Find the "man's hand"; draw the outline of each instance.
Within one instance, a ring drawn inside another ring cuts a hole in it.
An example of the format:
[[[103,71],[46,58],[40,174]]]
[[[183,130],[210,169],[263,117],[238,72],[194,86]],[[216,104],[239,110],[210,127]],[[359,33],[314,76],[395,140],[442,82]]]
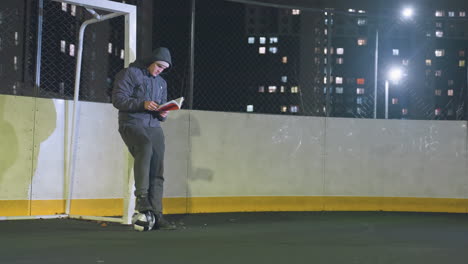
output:
[[[160,111],[160,115],[161,117],[166,118],[169,112],[167,111]]]
[[[159,105],[153,101],[145,101],[144,104],[144,109],[150,111],[157,111],[157,110],[159,107]]]

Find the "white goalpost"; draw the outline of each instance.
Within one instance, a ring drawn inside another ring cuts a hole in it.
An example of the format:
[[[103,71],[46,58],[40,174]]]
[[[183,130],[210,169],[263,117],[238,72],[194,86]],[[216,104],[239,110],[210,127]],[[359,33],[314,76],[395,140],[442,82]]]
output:
[[[72,187],[74,172],[74,167],[75,161],[74,150],[76,146],[76,129],[78,121],[77,118],[79,103],[79,95],[82,57],[84,33],[87,26],[91,24],[96,23],[119,16],[125,16],[124,64],[126,68],[136,57],[136,6],[104,0],[52,0],[54,1],[67,3],[86,8],[94,17],[86,21],[80,26],[77,47],[75,79],[74,92],[71,134],[71,140],[67,155],[67,169],[65,185],[66,201],[65,215],[71,218],[91,220],[109,221],[127,224],[131,224],[131,215],[132,209],[130,205],[130,201],[132,196],[133,178],[129,175],[128,179],[127,190],[123,197],[124,201],[124,210],[122,218],[104,217],[77,215],[70,214],[72,194]],[[100,9],[111,13],[102,16],[98,13]]]
[[[132,174],[129,170],[124,180],[123,201],[123,208],[122,217],[113,217],[81,215],[77,215],[71,214],[71,204],[75,172],[76,150],[78,137],[77,136],[77,129],[79,124],[80,90],[80,83],[82,60],[84,34],[87,26],[91,24],[97,23],[117,17],[124,16],[125,34],[123,56],[125,68],[136,59],[136,6],[127,4],[104,0],[47,0],[82,7],[94,17],[87,20],[82,23],[79,29],[78,39],[76,45],[76,64],[74,82],[73,109],[71,115],[71,125],[65,133],[65,164],[64,187],[65,209],[64,214],[48,215],[22,216],[14,216],[0,217],[0,220],[50,219],[57,218],[68,218],[90,220],[112,222],[127,224],[131,224],[131,220],[133,211],[133,188],[134,182]],[[37,57],[40,62],[41,51],[42,23],[42,9],[38,19],[38,38]],[[36,71],[36,85],[40,86],[40,63],[39,61]],[[39,0],[40,6],[44,0]],[[130,157],[127,151],[127,157]]]

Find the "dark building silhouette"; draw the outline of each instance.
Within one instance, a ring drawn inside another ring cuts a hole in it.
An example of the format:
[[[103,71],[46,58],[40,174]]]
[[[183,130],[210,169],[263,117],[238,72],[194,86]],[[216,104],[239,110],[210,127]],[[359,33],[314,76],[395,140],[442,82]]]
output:
[[[356,1],[354,10],[347,1],[271,1],[275,6],[262,5],[260,0],[256,5],[229,1],[195,0],[194,54],[191,53],[191,37],[192,1],[184,0],[162,1],[129,0],[125,3],[135,4],[138,10],[137,33],[137,58],[146,57],[155,47],[166,46],[172,51],[174,68],[163,74],[169,85],[169,100],[180,96],[191,97],[191,78],[190,57],[194,56],[193,81],[193,109],[201,110],[343,117],[373,118],[376,105],[378,118],[383,118],[385,111],[385,81],[389,83],[389,118],[402,119],[466,119],[467,89],[466,56],[468,45],[467,4],[454,1],[440,2],[431,0],[431,4],[415,6],[416,15],[410,20],[403,20],[400,15],[401,2],[369,1]],[[1,2],[0,23],[2,27],[0,42],[0,76],[4,84],[1,93],[71,99],[73,94],[78,30],[81,23],[92,16],[81,7],[44,0],[44,13],[40,87],[34,88],[36,65],[37,19],[37,0],[12,1]],[[114,75],[123,67],[124,32],[123,17],[88,26],[86,30],[80,93],[81,100],[109,102]],[[401,67],[405,75],[397,84],[388,78],[388,71],[395,66]],[[331,75],[331,84],[327,84],[327,74]],[[378,43],[378,61],[376,66],[376,47]]]

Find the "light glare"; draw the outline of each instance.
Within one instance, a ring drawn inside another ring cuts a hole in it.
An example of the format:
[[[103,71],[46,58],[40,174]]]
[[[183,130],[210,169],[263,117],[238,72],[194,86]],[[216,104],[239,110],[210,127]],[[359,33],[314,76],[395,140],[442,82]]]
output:
[[[389,79],[395,82],[399,81],[402,78],[403,74],[402,70],[399,68],[394,68],[390,70],[389,75]]]
[[[403,17],[406,18],[411,18],[413,16],[414,12],[412,8],[404,8],[402,12]]]

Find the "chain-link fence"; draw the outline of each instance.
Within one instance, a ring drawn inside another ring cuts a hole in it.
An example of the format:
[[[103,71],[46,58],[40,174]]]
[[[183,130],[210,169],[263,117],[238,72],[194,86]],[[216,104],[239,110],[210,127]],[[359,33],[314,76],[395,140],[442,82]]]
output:
[[[1,59],[2,79],[6,80],[1,87],[1,92],[5,94],[37,96],[37,97],[71,99],[74,93],[75,72],[79,27],[86,20],[92,18],[91,14],[82,7],[49,0],[2,1],[0,20],[2,26],[1,35]],[[100,23],[90,25],[85,32],[83,51],[83,61],[81,79],[80,99],[85,101],[110,102],[110,93],[114,76],[124,65],[123,55],[124,43],[124,22],[122,17],[118,17],[111,20]],[[39,10],[43,10],[40,17]],[[103,16],[105,12],[100,11]]]
[[[176,0],[172,1],[152,1],[148,9],[148,1],[125,1],[137,5],[139,14],[148,19],[139,20],[138,42],[150,43],[151,48],[162,46],[170,47],[173,57],[173,68],[163,76],[169,83],[169,98],[184,96],[192,103],[183,107],[200,110],[361,118],[432,119],[466,120],[467,83],[466,54],[468,50],[468,25],[464,8],[445,8],[441,2],[439,6],[421,8],[413,17],[403,18],[399,9],[382,6],[367,10],[322,5],[315,8],[304,8],[230,1]],[[1,2],[0,23],[0,76],[2,80],[1,93],[10,94],[70,99],[73,94],[76,44],[79,25],[91,15],[80,7],[44,0],[42,31],[39,38],[38,0],[8,1]],[[86,31],[85,39],[80,99],[89,101],[110,102],[110,91],[114,76],[123,66],[123,17],[92,25]],[[149,52],[139,48],[138,58]],[[40,61],[35,60],[40,50]]]

